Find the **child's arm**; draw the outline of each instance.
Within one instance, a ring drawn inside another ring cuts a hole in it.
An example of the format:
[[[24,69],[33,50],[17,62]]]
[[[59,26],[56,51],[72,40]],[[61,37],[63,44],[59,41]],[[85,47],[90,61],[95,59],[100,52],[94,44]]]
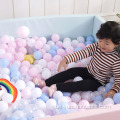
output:
[[[64,56],[67,62],[67,64],[71,62],[73,62],[84,59],[85,58],[89,57],[93,55],[94,55],[95,52],[97,47],[97,43],[96,43],[89,45],[89,46],[82,50],[77,51],[71,54],[69,54],[65,56]]]

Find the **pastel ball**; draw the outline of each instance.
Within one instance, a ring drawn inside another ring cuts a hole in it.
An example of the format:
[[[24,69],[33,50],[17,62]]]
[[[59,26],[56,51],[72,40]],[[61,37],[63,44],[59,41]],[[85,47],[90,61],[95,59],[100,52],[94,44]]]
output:
[[[53,34],[51,37],[52,41],[56,42],[59,41],[60,37],[58,34]]]
[[[3,59],[0,59],[0,67],[4,67],[2,68],[7,67],[8,67],[9,64],[9,60],[5,58],[1,58]]]
[[[54,50],[49,50],[48,53],[50,53],[53,58],[56,54],[56,51]]]
[[[101,95],[98,95],[94,97],[94,102],[97,101],[103,102],[104,99],[103,98]]]
[[[83,49],[80,47],[76,47],[74,51],[76,51],[74,52],[78,51]]]
[[[35,51],[33,55],[36,60],[38,60],[42,58],[42,53],[40,51],[36,51],[36,53]]]
[[[87,42],[90,41],[93,43],[95,41],[93,36],[87,36],[86,40]]]
[[[17,35],[21,38],[25,38],[28,37],[28,36],[30,32],[29,28],[26,26],[22,26],[20,27],[19,27],[17,31]]]
[[[116,104],[120,104],[120,93],[116,93],[113,97],[113,99]]]
[[[60,48],[56,45],[53,45],[55,46],[51,46],[51,50],[54,50],[56,51]]]
[[[111,82],[109,83],[107,83],[105,87],[107,92],[109,92],[113,85],[113,83]]]

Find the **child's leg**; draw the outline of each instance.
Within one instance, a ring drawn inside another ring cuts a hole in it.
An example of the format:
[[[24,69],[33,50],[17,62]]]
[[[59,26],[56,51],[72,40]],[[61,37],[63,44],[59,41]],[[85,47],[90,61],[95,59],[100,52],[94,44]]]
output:
[[[97,80],[93,78],[94,79],[85,79],[81,81],[75,82],[61,83],[56,84],[56,89],[64,92],[71,92],[86,91],[96,91],[98,88],[99,87],[103,85],[99,82],[97,81],[99,80]]]
[[[45,82],[47,86],[51,86],[53,84],[62,83],[68,80],[73,79],[77,76],[81,76],[83,79],[87,79],[91,77],[91,76],[88,71],[87,68],[83,68],[77,67],[76,68],[72,68],[65,71],[59,73],[53,76],[46,80],[45,81]]]

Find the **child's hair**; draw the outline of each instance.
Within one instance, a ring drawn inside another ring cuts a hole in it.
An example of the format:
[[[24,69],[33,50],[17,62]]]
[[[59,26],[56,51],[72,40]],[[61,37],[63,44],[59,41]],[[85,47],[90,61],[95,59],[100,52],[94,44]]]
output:
[[[120,24],[114,21],[108,21],[102,24],[101,25],[101,26],[96,35],[98,39],[106,39],[104,38],[108,39],[111,39],[114,44],[117,45],[120,43]]]

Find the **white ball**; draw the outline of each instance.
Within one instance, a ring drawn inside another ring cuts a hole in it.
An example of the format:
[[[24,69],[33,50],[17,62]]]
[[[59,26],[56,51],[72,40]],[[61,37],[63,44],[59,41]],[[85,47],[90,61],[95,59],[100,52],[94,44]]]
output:
[[[0,113],[3,112],[5,112],[8,108],[8,103],[4,101],[0,101]]]
[[[27,42],[27,43],[29,47],[33,47],[35,43],[35,39],[29,39]]]
[[[67,41],[71,43],[71,39],[69,38],[64,38],[63,42],[66,42]]]
[[[18,89],[17,93],[18,92],[16,100],[21,100],[21,93]]]
[[[114,105],[114,103],[113,99],[109,98],[106,98],[105,100],[104,98],[103,105],[112,104]]]
[[[13,115],[19,117],[20,118],[24,118],[25,115],[23,111],[22,110],[18,110],[16,111],[15,111]]]
[[[58,104],[62,103],[63,102],[69,103],[67,102],[69,102],[67,98],[64,96],[60,97],[58,100]]]
[[[29,81],[26,83],[26,87],[29,87],[31,89],[35,88],[35,84],[31,81]]]
[[[0,78],[3,78],[8,80],[9,82],[10,80],[10,76],[6,74],[2,74],[1,76],[0,74]]]
[[[70,68],[77,67],[77,64],[74,62],[72,62],[68,64],[68,70]]]
[[[38,119],[45,117],[45,113],[41,110],[37,110],[33,112],[33,117],[36,118],[40,118]]]
[[[91,100],[91,96],[90,92],[82,92],[81,94],[81,98],[86,100],[89,101]]]
[[[15,83],[15,87],[16,86],[18,90],[23,90],[26,86],[25,82],[23,80],[19,80]]]
[[[55,91],[53,95],[53,98],[57,100],[64,95],[63,94],[61,91]]]
[[[81,97],[79,93],[77,92],[76,92],[72,94],[71,98],[73,102],[78,103],[81,99]]]
[[[33,88],[32,91],[32,97],[35,98],[39,98],[42,94],[42,92],[40,88]]]
[[[0,72],[1,74],[5,74],[9,75],[10,74],[10,70],[7,68],[2,68]]]
[[[40,100],[38,100],[35,104],[35,106],[36,110],[41,109],[43,111],[47,110],[46,109],[46,103],[44,101]]]
[[[56,105],[57,105],[56,101],[54,99],[50,99],[49,100],[48,99],[46,103],[46,107],[48,110],[52,110],[56,109]]]
[[[74,48],[77,47],[77,46],[79,42],[76,40],[72,40],[72,43],[71,44]]]
[[[81,81],[83,80],[82,77],[78,76],[73,79],[74,82]]]
[[[51,77],[51,73],[50,70],[44,70],[42,73],[42,75],[43,79],[47,79]]]
[[[4,93],[2,96],[2,100],[8,102],[6,103],[11,103],[13,100],[13,95],[12,95],[8,93]]]
[[[67,41],[63,42],[63,47],[66,48],[70,46],[71,46],[71,42],[70,41]]]
[[[48,65],[47,64],[46,60],[42,59],[40,60],[39,60],[38,64],[42,66],[42,68],[44,68]]]
[[[50,45],[49,44],[45,44],[43,47],[43,49],[47,50],[46,51],[47,53],[50,49]]]
[[[55,45],[55,42],[51,41],[50,39],[47,43],[48,45],[53,46]]]
[[[84,37],[80,36],[78,38],[77,36],[77,41],[79,41],[81,43],[85,43],[85,41]]]
[[[2,58],[2,56],[7,52],[3,49],[0,49],[0,58]]]
[[[41,73],[42,71],[42,66],[38,64],[34,65],[34,68],[35,66],[38,70],[38,73]]]
[[[19,68],[21,66],[21,62],[19,61],[14,61],[13,65],[15,65]]]

